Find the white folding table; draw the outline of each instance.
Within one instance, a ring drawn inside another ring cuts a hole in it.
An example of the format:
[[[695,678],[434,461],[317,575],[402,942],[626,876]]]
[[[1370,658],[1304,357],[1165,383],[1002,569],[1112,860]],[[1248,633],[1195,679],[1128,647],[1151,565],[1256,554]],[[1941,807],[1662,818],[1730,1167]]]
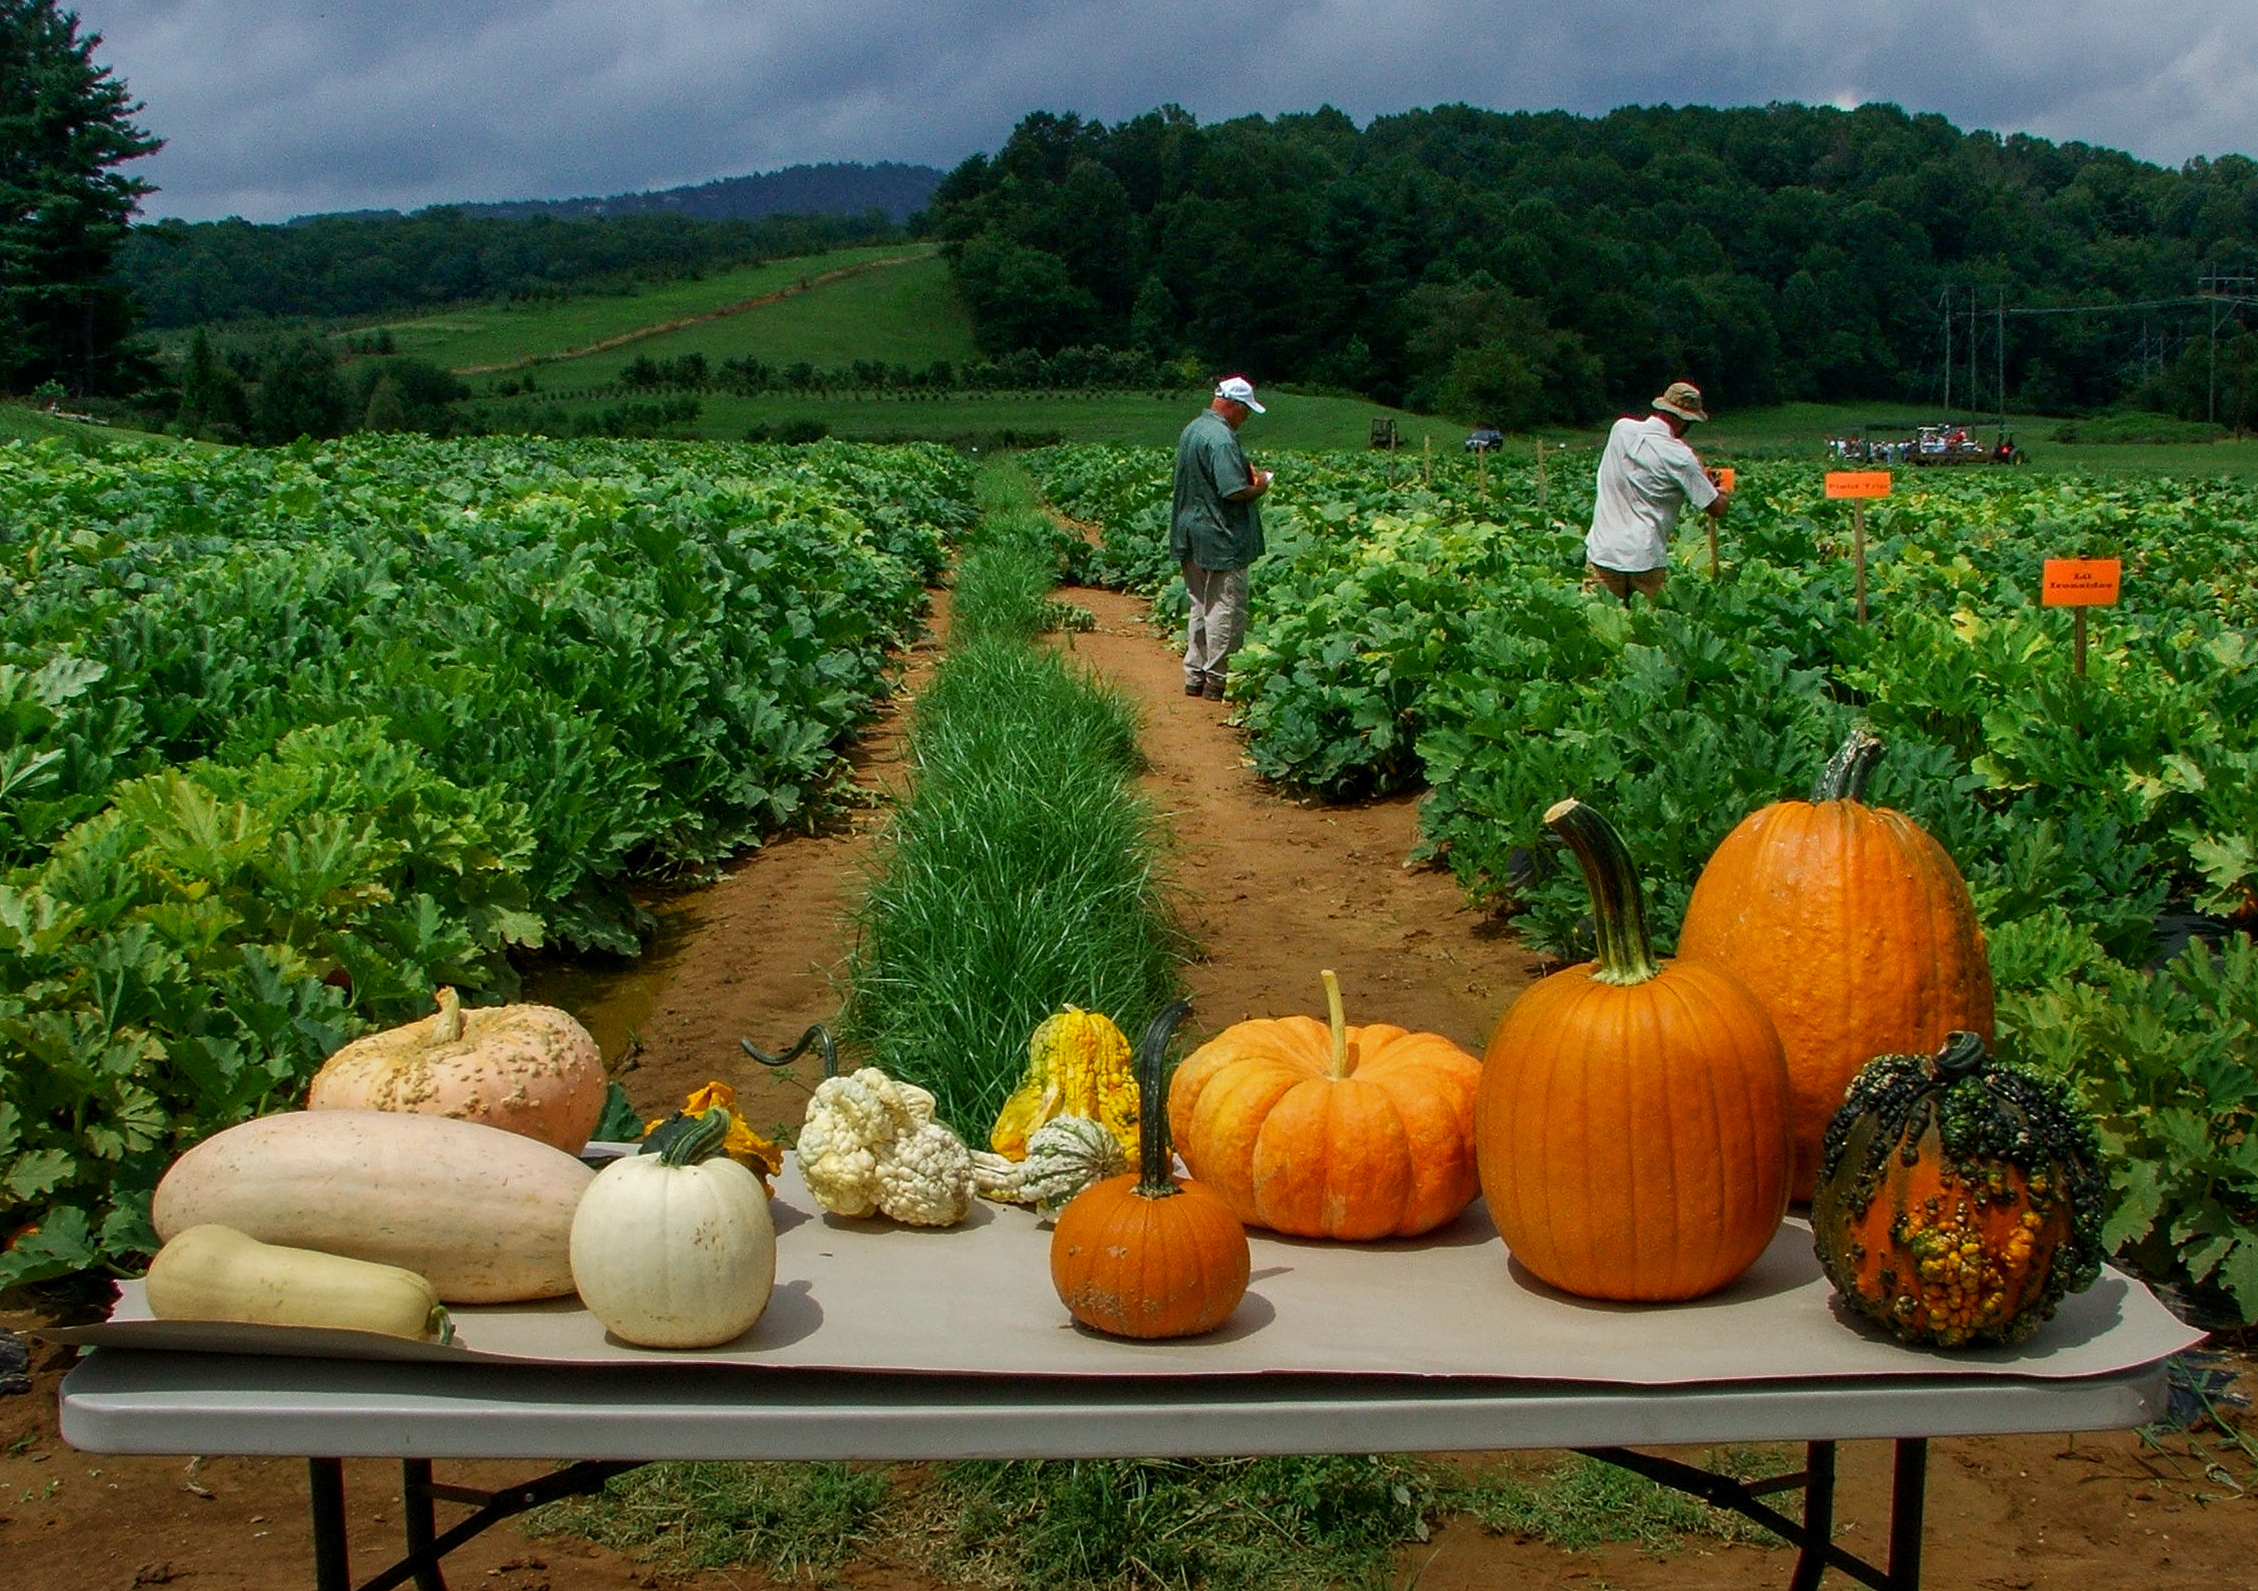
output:
[[[654,1460],[943,1460],[1553,1449],[1582,1450],[1751,1517],[1800,1549],[1790,1587],[1811,1591],[1830,1567],[1880,1591],[1918,1587],[1927,1440],[1931,1437],[2101,1430],[2146,1424],[2164,1407],[2166,1359],[2197,1340],[2139,1284],[2111,1270],[2023,1346],[1948,1355],[1902,1348],[1842,1318],[1811,1256],[1808,1229],[1791,1220],[1749,1276],[1709,1300],[1661,1309],[1598,1305],[1549,1292],[1512,1265],[1479,1206],[1428,1240],[1353,1247],[1253,1236],[1254,1283],[1237,1316],[1211,1337],[1173,1344],[1123,1344],[1071,1327],[1048,1285],[1047,1234],[1024,1212],[984,1207],[967,1227],[935,1234],[819,1216],[789,1170],[777,1189],[780,1288],[764,1319],[740,1342],[697,1354],[650,1354],[615,1342],[573,1301],[460,1312],[461,1344],[448,1348],[148,1320],[132,1286],[110,1325],[50,1334],[92,1346],[61,1389],[63,1436],[88,1452],[306,1456],[312,1465],[316,1591],[351,1591],[340,1460],[394,1458],[405,1466],[407,1556],[359,1589],[441,1591],[444,1554],[494,1522]],[[1887,1560],[1871,1565],[1832,1543],[1835,1444],[1870,1438],[1897,1444]],[[1634,1448],[1803,1442],[1806,1462],[1796,1473],[1743,1483]],[[434,1483],[433,1460],[563,1461],[567,1466],[497,1494]],[[433,1500],[472,1503],[475,1513],[441,1534]],[[1765,1497],[1801,1490],[1800,1518],[1778,1512]]]

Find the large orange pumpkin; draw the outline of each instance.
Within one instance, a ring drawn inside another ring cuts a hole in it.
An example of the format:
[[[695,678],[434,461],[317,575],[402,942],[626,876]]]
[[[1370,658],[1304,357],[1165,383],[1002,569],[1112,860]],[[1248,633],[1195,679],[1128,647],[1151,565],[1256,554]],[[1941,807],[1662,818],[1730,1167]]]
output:
[[[1166,1048],[1191,1006],[1180,999],[1153,1019],[1137,1052],[1141,1133],[1139,1173],[1107,1179],[1077,1195],[1058,1215],[1051,1244],[1051,1271],[1058,1296],[1076,1320],[1104,1333],[1139,1339],[1166,1339],[1203,1333],[1222,1324],[1239,1304],[1250,1278],[1251,1257],[1244,1227],[1216,1195],[1197,1181],[1179,1183],[1173,1178],[1167,1114],[1162,1108],[1166,1087]]]
[[[1695,1298],[1728,1284],[1765,1251],[1786,1208],[1790,1162],[1788,1079],[1778,1037],[1757,998],[1725,971],[1695,962],[1657,963],[1652,955],[1636,871],[1619,837],[1591,808],[1568,800],[1547,811],[1546,821],[1575,852],[1593,896],[1599,959],[1552,975],[1523,993],[1498,1024],[1484,1063],[1478,1110],[1479,1176],[1490,1214],[1514,1257],[1542,1281],[1568,1292],[1601,1299],[1652,1302]]]
[[[353,1041],[334,1053],[313,1079],[306,1102],[309,1110],[375,1110],[434,1115],[476,1122],[526,1136],[571,1154],[579,1153],[602,1115],[608,1085],[595,1040],[566,1012],[539,1004],[463,1009],[453,988],[440,989],[437,1015]]]
[[[1884,747],[1874,736],[1858,730],[1828,765],[1810,802],[1782,801],[1751,815],[1728,835],[1706,865],[1691,898],[1679,942],[1680,959],[1711,962],[1729,969],[1763,1001],[1784,1045],[1794,1098],[1795,1169],[1792,1197],[1810,1198],[1826,1128],[1861,1066],[1879,1053],[1933,1053],[1953,1031],[1969,1030],[1990,1042],[1994,1032],[1994,995],[1986,948],[1967,885],[1944,849],[1902,812],[1864,805],[1864,790]]]
[[[1188,1168],[1222,1197],[1240,1221],[1294,1235],[1357,1241],[1425,1233],[1451,1220],[1471,1202],[1479,1187],[1474,1158],[1473,1112],[1481,1065],[1448,1039],[1382,1024],[1347,1028],[1336,975],[1324,971],[1330,1025],[1302,1016],[1244,1021],[1216,1036],[1182,1064],[1169,1095],[1171,1126]]]

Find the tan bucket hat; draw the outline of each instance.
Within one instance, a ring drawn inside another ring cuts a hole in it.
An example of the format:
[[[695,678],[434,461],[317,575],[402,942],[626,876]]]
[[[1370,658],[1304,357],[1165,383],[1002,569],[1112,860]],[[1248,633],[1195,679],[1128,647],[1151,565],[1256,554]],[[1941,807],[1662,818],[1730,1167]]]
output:
[[[1670,385],[1663,394],[1652,400],[1651,407],[1655,410],[1670,413],[1690,422],[1708,421],[1709,417],[1703,408],[1703,396],[1698,388],[1688,382],[1677,382]]]

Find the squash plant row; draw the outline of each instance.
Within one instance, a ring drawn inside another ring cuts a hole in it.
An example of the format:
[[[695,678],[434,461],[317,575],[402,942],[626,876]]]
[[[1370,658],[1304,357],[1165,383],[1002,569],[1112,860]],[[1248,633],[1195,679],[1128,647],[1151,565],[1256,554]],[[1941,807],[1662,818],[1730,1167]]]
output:
[[[171,1155],[216,1128],[289,1102],[325,1055],[367,1024],[428,1012],[434,984],[507,992],[510,949],[560,943],[633,953],[639,922],[625,880],[697,869],[801,817],[836,770],[838,741],[883,690],[888,651],[914,632],[949,538],[972,520],[969,469],[942,448],[744,448],[377,438],[259,452],[125,451],[87,458],[53,444],[0,449],[0,1120],[0,1287],[147,1251],[146,1193]]]
[[[2076,1079],[2105,1126],[2117,1202],[2106,1236],[2118,1253],[2242,1320],[2258,1316],[2258,959],[2242,936],[2149,973],[2164,913],[2250,921],[2258,878],[2258,608],[2248,575],[2247,525],[2258,519],[2258,488],[2229,480],[2108,482],[1994,473],[1898,476],[1898,495],[1869,509],[1870,624],[1857,622],[1847,505],[1826,503],[1817,467],[1749,467],[1722,537],[1722,579],[1711,580],[1707,542],[1690,528],[1677,547],[1666,600],[1629,609],[1579,589],[1590,463],[1553,467],[1541,511],[1533,465],[1492,463],[1485,494],[1472,467],[1449,459],[1434,478],[1370,454],[1285,457],[1265,513],[1272,553],[1254,570],[1255,620],[1232,685],[1256,768],[1279,783],[1339,798],[1425,785],[1420,856],[1449,867],[1472,899],[1513,912],[1536,949],[1579,960],[1591,952],[1583,892],[1542,829],[1548,803],[1572,792],[1609,812],[1650,884],[1657,941],[1670,946],[1700,866],[1743,814],[1803,792],[1852,723],[1865,722],[1890,744],[1873,792],[1935,833],[1969,879],[1987,932],[2006,1036],[2025,1053]],[[1164,536],[1169,459],[1162,451],[1066,447],[1038,456],[1038,478],[1062,510],[1107,532],[1085,576],[1171,595]],[[2094,614],[2087,675],[2073,672],[2069,616],[2037,606],[2045,558],[2121,557],[2126,603]]]

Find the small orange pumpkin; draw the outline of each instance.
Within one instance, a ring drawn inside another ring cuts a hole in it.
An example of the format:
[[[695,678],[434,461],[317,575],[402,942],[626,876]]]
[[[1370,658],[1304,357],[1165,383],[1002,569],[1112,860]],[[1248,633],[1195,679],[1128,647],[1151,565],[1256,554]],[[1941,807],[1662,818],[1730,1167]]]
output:
[[[1051,1271],[1058,1295],[1076,1321],[1104,1333],[1138,1339],[1165,1339],[1204,1333],[1222,1324],[1239,1304],[1249,1282],[1251,1259],[1244,1227],[1220,1199],[1200,1182],[1174,1180],[1165,1099],[1167,1045],[1191,1006],[1181,999],[1156,1016],[1140,1044],[1136,1062],[1141,1095],[1140,1173],[1110,1178],[1078,1194],[1058,1215],[1051,1244]]]
[[[1994,994],[1986,947],[1967,885],[1944,848],[1902,812],[1864,805],[1865,787],[1884,750],[1881,740],[1856,730],[1820,776],[1812,802],[1777,802],[1742,820],[1709,859],[1691,896],[1679,942],[1679,957],[1727,967],[1762,1000],[1781,1037],[1793,1090],[1796,1161],[1791,1197],[1806,1201],[1813,1193],[1825,1130],[1861,1067],[1879,1053],[1934,1053],[1951,1032],[1968,1029],[1990,1043],[1994,1032]]]
[[[313,1079],[306,1102],[309,1110],[376,1110],[441,1116],[471,1121],[523,1135],[571,1154],[581,1151],[602,1114],[608,1085],[595,1040],[566,1012],[539,1004],[463,1009],[453,988],[439,989],[437,1015],[350,1042],[334,1053]]]
[[[1571,799],[1549,809],[1544,819],[1574,851],[1592,893],[1599,959],[1552,975],[1523,993],[1502,1019],[1488,1047],[1477,1110],[1480,1180],[1490,1213],[1513,1256],[1543,1281],[1566,1292],[1601,1299],[1648,1302],[1691,1299],[1724,1287],[1765,1252],[1786,1209],[1790,1160],[1788,1079],[1778,1037],[1758,1000],[1727,972],[1696,962],[1657,963],[1651,953],[1637,873],[1618,835],[1591,809]]]
[[[1474,1154],[1474,1110],[1481,1064],[1445,1037],[1384,1025],[1347,1028],[1337,977],[1324,970],[1330,1026],[1300,1015],[1240,1022],[1209,1041],[1180,1067],[1169,1096],[1170,1123],[1193,1175],[1209,1183],[1243,1222],[1293,1235],[1355,1241],[1422,1234],[1449,1222],[1471,1202],[1479,1187]]]

